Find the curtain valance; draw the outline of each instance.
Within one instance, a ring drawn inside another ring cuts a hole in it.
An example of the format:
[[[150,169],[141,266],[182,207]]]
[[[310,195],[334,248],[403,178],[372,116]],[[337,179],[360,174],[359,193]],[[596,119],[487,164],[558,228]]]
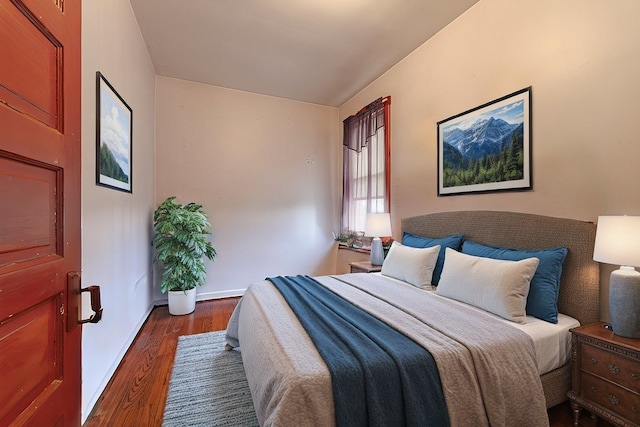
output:
[[[363,147],[367,147],[372,136],[376,134],[379,129],[385,126],[385,103],[387,103],[389,98],[379,98],[363,108],[357,113],[349,117],[343,121],[344,128],[343,139],[343,145],[348,149],[360,152]]]

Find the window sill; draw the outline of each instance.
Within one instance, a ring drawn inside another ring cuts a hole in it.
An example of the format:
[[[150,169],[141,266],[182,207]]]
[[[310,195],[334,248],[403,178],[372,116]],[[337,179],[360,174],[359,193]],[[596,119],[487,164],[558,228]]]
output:
[[[348,246],[339,244],[338,247],[339,250],[344,250],[359,253],[363,253],[370,254],[370,248],[366,247],[360,248],[355,248]]]

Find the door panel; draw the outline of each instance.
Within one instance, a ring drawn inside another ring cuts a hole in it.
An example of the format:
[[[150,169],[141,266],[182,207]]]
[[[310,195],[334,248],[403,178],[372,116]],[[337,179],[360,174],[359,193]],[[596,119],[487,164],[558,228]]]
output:
[[[36,398],[44,393],[48,387],[57,388],[62,377],[62,352],[59,347],[63,339],[60,327],[60,309],[63,305],[61,296],[56,295],[41,302],[27,311],[23,311],[0,326],[0,347],[4,349],[0,354],[0,365],[5,371],[3,386],[0,390],[0,401],[4,403],[0,408],[0,419],[17,416]]]
[[[0,46],[0,57],[13,59],[4,63],[0,70],[0,98],[12,108],[59,130],[62,120],[59,109],[62,89],[57,76],[62,69],[62,52],[61,45],[35,17],[20,3],[8,5],[0,14],[0,39],[4,41]]]
[[[0,266],[12,263],[53,254],[58,252],[57,237],[61,231],[61,224],[56,222],[57,212],[57,206],[61,205],[62,191],[58,190],[59,169],[53,169],[16,160],[0,157],[0,192],[3,202],[0,206],[0,217],[6,218],[0,225],[0,236],[4,236],[0,244]]]
[[[80,426],[81,372],[81,327],[67,329],[68,306],[78,298],[67,290],[67,272],[80,271],[80,109],[80,59],[81,13],[79,0],[0,0],[0,142],[0,349],[0,370],[3,374],[0,390],[0,425],[58,426]]]

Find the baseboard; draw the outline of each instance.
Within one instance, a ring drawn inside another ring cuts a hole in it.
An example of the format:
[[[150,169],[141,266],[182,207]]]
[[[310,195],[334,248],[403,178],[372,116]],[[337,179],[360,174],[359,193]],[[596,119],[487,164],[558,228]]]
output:
[[[246,287],[245,289],[240,289],[220,291],[200,293],[198,293],[196,297],[196,301],[204,301],[208,300],[228,298],[235,297],[239,297],[243,296],[246,291]],[[168,302],[166,296],[164,298],[154,301],[154,305],[158,306],[163,305],[167,305]]]
[[[196,299],[198,301],[227,298],[232,297],[239,297],[244,295],[246,291],[246,287],[245,289],[241,289],[220,291],[213,292],[199,293],[197,294]]]

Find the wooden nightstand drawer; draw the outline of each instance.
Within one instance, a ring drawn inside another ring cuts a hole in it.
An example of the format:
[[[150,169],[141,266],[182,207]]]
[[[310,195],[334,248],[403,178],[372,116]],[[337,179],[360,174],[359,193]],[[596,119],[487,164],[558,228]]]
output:
[[[572,328],[572,388],[568,394],[574,414],[574,425],[579,425],[580,411],[584,408],[596,415],[616,425],[628,427],[640,427],[640,340],[622,337],[614,334],[603,322]]]
[[[640,394],[640,367],[638,363],[601,348],[583,344],[581,351],[581,367],[583,371],[592,373],[601,377],[606,378],[622,386],[630,389]]]
[[[583,396],[591,401],[604,407],[607,409],[620,415],[635,423],[640,423],[640,395],[595,376],[585,373],[582,377],[582,392]]]

